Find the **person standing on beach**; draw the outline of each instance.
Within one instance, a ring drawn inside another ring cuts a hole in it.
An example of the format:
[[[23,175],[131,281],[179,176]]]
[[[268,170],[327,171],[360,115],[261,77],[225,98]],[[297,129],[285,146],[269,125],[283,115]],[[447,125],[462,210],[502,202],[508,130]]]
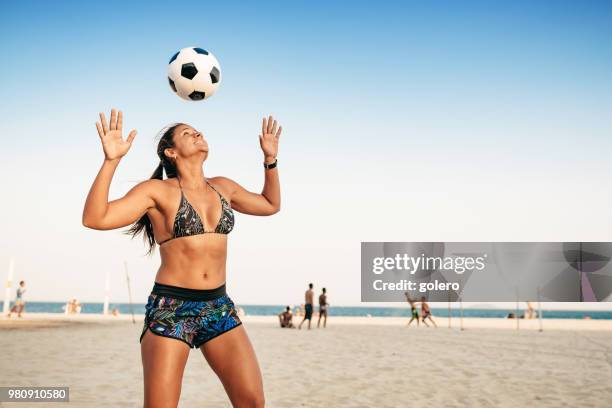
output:
[[[419,314],[416,305],[416,301],[412,300],[409,296],[408,292],[404,292],[407,300],[410,305],[411,309],[411,318],[407,325],[408,328],[412,322],[412,321],[416,320],[417,326],[418,328],[419,324]]]
[[[305,293],[305,314],[303,319],[300,323],[298,329],[301,329],[302,325],[305,320],[308,320],[308,329],[311,330],[311,321],[313,310],[313,297],[314,299],[313,283],[309,283],[309,289]]]
[[[527,309],[524,314],[526,320],[527,319],[532,319],[536,317],[535,311],[533,307],[529,301],[526,302],[527,306]]]
[[[26,291],[25,286],[25,281],[21,280],[19,286],[16,291],[16,298],[13,306],[8,313],[8,317],[10,318],[12,313],[17,311],[18,315],[18,318],[20,318],[25,306],[25,303],[23,299],[23,295]]]
[[[172,123],[160,132],[156,151],[159,162],[150,179],[140,182],[123,197],[109,202],[108,194],[115,170],[130,148],[136,135],[136,130],[132,130],[124,141],[122,134],[123,113],[112,108],[109,124],[102,112],[96,126],[105,157],[87,197],[81,221],[85,227],[97,230],[111,230],[131,225],[125,233],[135,237],[142,233],[151,254],[156,244],[160,247],[161,262],[145,307],[144,323],[140,339],[144,386],[144,408],[178,406],[184,370],[191,349],[197,347],[223,385],[233,407],[263,407],[265,402],[261,371],[255,353],[232,300],[225,291],[228,236],[234,226],[234,210],[248,215],[269,216],[278,213],[281,204],[280,185],[276,158],[282,127],[271,117],[263,119],[259,141],[263,156],[264,185],[261,193],[250,192],[228,177],[205,177],[203,166],[209,155],[209,147],[203,133],[184,123]]]
[[[423,297],[421,297],[421,311],[422,321],[425,325],[429,327],[425,319],[429,319],[433,325],[437,328],[437,326],[434,320],[433,320],[430,308],[427,302],[426,303],[426,299],[423,295]]]
[[[321,317],[324,317],[324,320],[323,327],[326,328],[326,324],[328,312],[328,305],[327,301],[326,288],[322,288],[322,292],[319,297],[319,316],[317,326],[318,329],[320,327]]]

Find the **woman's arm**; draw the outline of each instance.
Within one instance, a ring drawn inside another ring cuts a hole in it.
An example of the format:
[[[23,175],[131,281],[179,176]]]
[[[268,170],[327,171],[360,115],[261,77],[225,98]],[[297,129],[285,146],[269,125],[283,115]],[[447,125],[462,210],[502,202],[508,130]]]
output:
[[[216,179],[224,184],[230,192],[230,199],[232,208],[242,213],[253,215],[271,215],[280,211],[281,202],[280,189],[280,185],[278,173],[278,166],[271,169],[264,169],[265,178],[263,190],[261,194],[250,192],[234,181],[225,177],[217,177]],[[259,137],[260,141],[260,145],[264,154],[264,163],[270,164],[275,162],[278,151],[278,143],[282,130],[282,126],[277,126],[277,122],[271,115],[268,120],[263,119],[262,128],[262,133]]]
[[[136,134],[135,130],[131,131],[126,141],[122,140],[122,112],[116,113],[115,109],[111,109],[110,128],[107,124],[104,114],[100,112],[101,124],[95,123],[102,143],[105,157],[103,164],[90,190],[85,203],[82,218],[83,225],[92,229],[107,230],[126,226],[136,221],[150,208],[154,206],[154,201],[152,197],[153,185],[160,180],[147,180],[132,188],[123,198],[108,203],[108,194],[113,175],[122,157],[127,153]]]
[[[263,190],[261,194],[254,193],[249,191],[233,180],[226,177],[215,177],[214,179],[223,184],[230,193],[231,207],[237,211],[246,214],[263,216],[276,214],[280,209],[280,187],[277,174],[278,170],[275,168],[266,170],[266,179]],[[275,171],[276,175],[268,174]]]
[[[135,186],[122,198],[108,202],[108,195],[110,186],[115,170],[118,165],[119,161],[110,161],[105,159],[103,164],[90,190],[84,207],[82,221],[84,226],[98,230],[109,230],[123,227],[132,224],[145,214],[148,209],[154,207],[155,203],[153,199],[153,185],[160,180],[147,180],[140,183]]]

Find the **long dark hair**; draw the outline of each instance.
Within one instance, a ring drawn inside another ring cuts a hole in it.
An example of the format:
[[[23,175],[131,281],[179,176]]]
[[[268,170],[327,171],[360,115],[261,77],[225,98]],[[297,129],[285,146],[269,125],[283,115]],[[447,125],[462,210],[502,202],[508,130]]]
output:
[[[163,180],[163,171],[165,170],[167,178],[175,178],[177,175],[177,170],[175,162],[164,154],[164,150],[175,146],[173,139],[175,129],[184,123],[174,123],[164,128],[160,133],[159,142],[157,148],[157,154],[160,160],[160,163],[153,173],[150,179],[156,179]],[[148,243],[149,247],[147,254],[151,256],[156,244],[152,224],[146,212],[142,217],[127,230],[123,232],[128,235],[132,235],[132,239],[143,231],[143,240]]]

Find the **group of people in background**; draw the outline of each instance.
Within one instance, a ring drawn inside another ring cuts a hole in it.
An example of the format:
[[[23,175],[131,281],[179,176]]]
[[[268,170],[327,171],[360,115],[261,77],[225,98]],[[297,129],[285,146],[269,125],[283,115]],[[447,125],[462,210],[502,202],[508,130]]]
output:
[[[310,283],[305,294],[305,299],[304,310],[297,308],[295,315],[289,306],[282,312],[278,314],[279,322],[281,328],[296,328],[300,329],[307,319],[308,321],[308,329],[311,329],[312,318],[314,311],[314,285]],[[411,317],[406,326],[410,326],[414,320],[418,326],[422,323],[429,327],[428,320],[435,328],[437,326],[432,316],[431,310],[424,296],[419,300],[411,299],[407,291],[405,294],[406,298],[411,308]],[[25,285],[25,281],[21,280],[17,289],[15,301],[7,316],[10,318],[13,313],[17,313],[21,318],[25,306],[25,302],[23,296],[26,291]],[[321,293],[318,298],[319,308],[317,327],[318,329],[323,318],[323,327],[326,328],[329,304],[327,300],[326,288],[322,288]],[[82,306],[76,299],[72,299],[62,307],[65,314],[80,314]],[[528,301],[524,315],[519,315],[519,318],[531,319],[539,317],[537,313]],[[302,321],[295,327],[293,320],[294,316],[303,316]],[[118,316],[119,312],[115,307],[111,313],[114,316]],[[511,318],[516,318],[516,314],[512,312],[506,317]],[[245,312],[240,307],[239,314],[245,316]],[[420,314],[417,307],[417,303],[420,303]]]
[[[417,326],[422,322],[429,327],[429,326],[426,320],[429,320],[436,328],[437,326],[432,317],[431,309],[426,301],[426,297],[422,296],[420,301],[411,299],[407,291],[405,294],[407,301],[410,305],[411,309],[411,317],[406,326],[410,326],[412,322],[416,320]],[[538,317],[538,312],[533,307],[530,302],[526,302],[527,308],[521,316],[513,312],[508,313],[507,318],[534,319]],[[420,315],[417,307],[417,303],[421,303],[421,310]]]
[[[23,297],[25,292],[26,292],[25,281],[21,280],[18,287],[17,287],[15,300],[7,316],[10,319],[12,315],[15,312],[20,319],[25,307],[25,302]],[[75,299],[73,299],[68,302],[62,308],[65,314],[77,314],[81,312],[81,304]]]
[[[426,320],[429,320],[436,328],[437,326],[435,322],[432,317],[431,309],[426,301],[426,297],[422,296],[420,301],[414,300],[410,298],[408,293],[406,291],[405,294],[406,298],[411,308],[411,318],[407,325],[408,327],[415,319],[418,327],[420,321],[428,327],[430,327]],[[417,303],[421,303],[421,311],[420,316],[416,304]]]
[[[517,314],[519,313],[509,312],[506,317],[509,318],[530,319],[534,319],[539,317],[538,312],[532,307],[531,302],[527,301],[526,303],[527,307],[522,315]]]
[[[308,289],[305,293],[305,299],[303,319],[297,327],[299,330],[307,319],[308,321],[308,329],[311,330],[311,323],[314,310],[314,296],[313,283],[309,283]],[[325,328],[327,320],[329,304],[327,301],[327,297],[326,288],[322,288],[322,291],[318,298],[319,310],[317,328],[319,328],[321,323],[321,319],[323,319],[323,328]],[[290,306],[287,306],[285,310],[278,315],[281,328],[295,328],[293,321],[293,314]]]

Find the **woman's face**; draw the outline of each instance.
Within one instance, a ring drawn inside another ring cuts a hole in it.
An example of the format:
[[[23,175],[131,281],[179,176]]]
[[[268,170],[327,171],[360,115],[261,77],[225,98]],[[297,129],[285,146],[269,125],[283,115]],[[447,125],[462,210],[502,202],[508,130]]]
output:
[[[182,157],[189,157],[195,154],[199,154],[204,153],[206,158],[208,154],[209,147],[201,132],[188,125],[179,125],[174,132],[173,139],[175,146],[173,150],[175,150],[175,155],[177,154]]]

